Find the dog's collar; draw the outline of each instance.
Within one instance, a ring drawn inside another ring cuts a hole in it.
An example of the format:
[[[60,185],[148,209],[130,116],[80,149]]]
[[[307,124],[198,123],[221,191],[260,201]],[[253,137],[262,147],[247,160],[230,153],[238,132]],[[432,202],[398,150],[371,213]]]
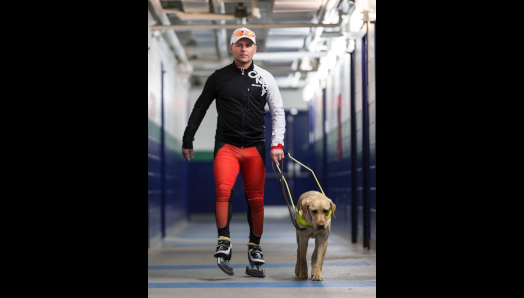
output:
[[[300,212],[299,210],[297,218],[297,222],[303,226],[309,227],[313,227],[313,225],[308,225],[306,221],[302,216],[301,210]],[[314,194],[321,194],[318,192],[313,192],[304,198],[304,200],[308,197]],[[330,211],[328,215],[327,219],[329,219],[332,213],[332,209],[330,209]]]

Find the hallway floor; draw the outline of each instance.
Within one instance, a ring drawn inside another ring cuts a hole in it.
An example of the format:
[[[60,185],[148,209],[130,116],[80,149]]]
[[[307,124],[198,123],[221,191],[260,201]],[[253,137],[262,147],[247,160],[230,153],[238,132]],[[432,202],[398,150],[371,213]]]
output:
[[[332,230],[330,236],[322,273],[324,281],[311,281],[311,255],[314,249],[314,239],[310,239],[307,253],[309,279],[300,279],[294,274],[297,246],[295,229],[289,218],[275,219],[265,219],[261,243],[266,264],[261,267],[265,269],[266,276],[262,278],[252,277],[245,274],[245,269],[249,264],[247,258],[247,248],[249,228],[245,215],[234,214],[230,226],[233,254],[230,264],[234,269],[234,276],[229,276],[219,269],[213,256],[217,242],[216,224],[213,216],[194,218],[182,227],[178,227],[178,231],[166,237],[159,247],[148,249],[148,297],[229,297],[287,297],[298,296],[302,298],[337,297],[376,297],[376,253],[372,250],[364,249],[361,244],[352,244],[350,240]],[[332,219],[332,225],[336,225],[336,219]]]

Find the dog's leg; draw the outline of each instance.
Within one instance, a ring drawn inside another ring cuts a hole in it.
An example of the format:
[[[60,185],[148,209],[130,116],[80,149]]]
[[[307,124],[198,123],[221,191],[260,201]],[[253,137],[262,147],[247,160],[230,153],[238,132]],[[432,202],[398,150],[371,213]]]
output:
[[[299,253],[300,259],[298,260],[299,262],[299,273],[298,277],[302,279],[306,279],[308,278],[308,274],[307,259],[306,260],[307,253],[308,241],[309,239],[305,237],[298,237],[299,239],[299,248],[300,252]]]
[[[296,231],[297,249],[297,259],[295,269],[295,275],[298,276],[299,276],[300,266],[300,249],[299,234],[297,229]]]
[[[315,271],[317,261],[318,247],[318,242],[315,238],[315,246],[314,251],[312,255],[311,263],[312,267],[311,272],[311,276],[313,279],[313,275]]]
[[[322,258],[322,262],[320,264],[320,272],[322,272],[323,268],[323,260],[324,260],[327,249],[329,233],[329,230],[326,236],[325,247],[323,251]]]
[[[315,265],[313,265],[313,259],[312,262],[312,266],[315,270],[312,270],[312,280],[315,281],[322,281],[323,277],[321,273],[326,250],[327,248],[328,240],[327,242],[327,237],[317,237],[315,240],[315,250],[317,253],[317,257],[315,261]],[[317,250],[317,246],[318,248],[318,253]]]

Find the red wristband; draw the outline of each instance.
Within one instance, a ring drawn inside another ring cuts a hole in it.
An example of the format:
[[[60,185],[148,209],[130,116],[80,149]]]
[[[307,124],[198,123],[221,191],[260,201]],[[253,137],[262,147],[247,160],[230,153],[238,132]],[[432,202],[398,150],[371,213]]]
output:
[[[271,146],[271,149],[278,149],[283,150],[283,145],[279,143],[277,146]]]

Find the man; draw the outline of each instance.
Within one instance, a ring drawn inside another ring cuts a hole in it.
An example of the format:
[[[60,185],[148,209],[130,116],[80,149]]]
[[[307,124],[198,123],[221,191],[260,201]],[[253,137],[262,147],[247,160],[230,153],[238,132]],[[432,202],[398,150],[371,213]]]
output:
[[[253,64],[252,58],[257,49],[255,33],[247,28],[239,28],[234,31],[231,37],[229,50],[233,55],[233,63],[214,72],[207,80],[202,93],[195,104],[183,136],[182,155],[189,161],[193,156],[193,144],[194,136],[211,102],[215,99],[218,115],[213,163],[216,188],[216,207],[215,211],[218,234],[218,243],[214,257],[221,257],[228,261],[231,257],[231,245],[229,226],[232,214],[231,200],[233,193],[233,187],[239,171],[242,175],[245,193],[248,204],[248,221],[250,228],[248,248],[248,258],[251,263],[265,264],[260,243],[263,230],[264,211],[263,202],[265,175],[265,151],[264,127],[265,104],[269,105],[272,121],[272,132],[270,157],[277,165],[284,157],[283,147],[284,143],[285,121],[282,99],[274,77],[267,71]]]

